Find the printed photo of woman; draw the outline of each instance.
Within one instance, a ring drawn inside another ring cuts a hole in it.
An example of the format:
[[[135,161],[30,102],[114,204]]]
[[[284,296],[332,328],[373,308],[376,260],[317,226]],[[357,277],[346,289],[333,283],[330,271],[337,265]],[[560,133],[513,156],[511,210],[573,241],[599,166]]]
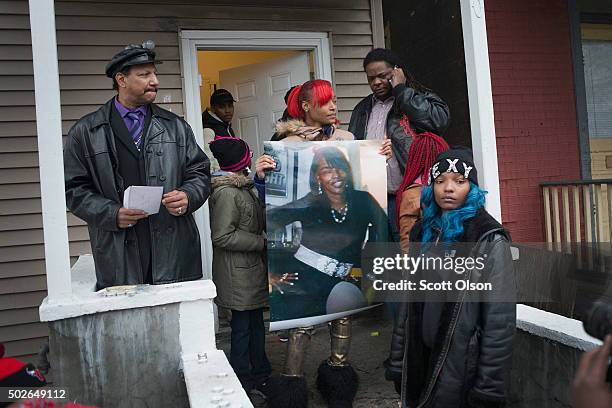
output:
[[[366,306],[366,302],[352,274],[353,268],[360,268],[361,250],[366,239],[370,242],[385,241],[387,237],[387,218],[379,203],[369,192],[356,189],[352,166],[341,149],[326,142],[324,146],[319,144],[313,147],[314,153],[309,174],[309,191],[304,197],[267,211],[268,231],[280,230],[297,221],[301,222],[301,239],[298,249],[290,254],[281,249],[279,256],[270,258],[270,272],[276,275],[292,274],[291,285],[274,285],[271,295],[271,321],[296,319],[346,311]]]

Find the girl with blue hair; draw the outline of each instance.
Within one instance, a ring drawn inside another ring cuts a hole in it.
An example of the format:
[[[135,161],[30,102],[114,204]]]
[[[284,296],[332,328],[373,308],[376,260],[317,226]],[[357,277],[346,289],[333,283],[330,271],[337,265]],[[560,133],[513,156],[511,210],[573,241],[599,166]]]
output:
[[[386,363],[386,378],[395,382],[396,389],[401,395],[402,407],[500,407],[505,406],[516,318],[515,294],[516,287],[509,244],[509,234],[484,208],[486,192],[479,188],[476,169],[469,148],[453,148],[439,155],[430,169],[428,185],[423,188],[421,199],[423,218],[415,224],[410,234],[410,256],[426,256],[442,252],[446,258],[464,254],[475,259],[484,259],[484,268],[468,268],[461,272],[457,267],[449,273],[474,284],[486,282],[491,284],[492,290],[473,293],[466,287],[455,286],[454,295],[428,292],[402,303],[394,327],[390,356]],[[439,271],[419,270],[416,275],[433,279],[444,274]]]

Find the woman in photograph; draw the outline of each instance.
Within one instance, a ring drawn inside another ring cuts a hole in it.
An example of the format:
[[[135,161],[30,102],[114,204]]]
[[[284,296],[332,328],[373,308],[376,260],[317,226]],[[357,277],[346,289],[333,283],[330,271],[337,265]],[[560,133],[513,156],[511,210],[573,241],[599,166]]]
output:
[[[288,316],[303,317],[307,315],[327,313],[328,294],[338,285],[338,289],[350,293],[350,283],[344,281],[353,265],[359,265],[360,251],[368,225],[364,220],[373,221],[370,236],[386,237],[387,222],[385,213],[368,193],[355,191],[350,165],[339,149],[323,150],[316,154],[311,169],[311,192],[300,201],[274,210],[288,223],[301,219],[303,231],[301,246],[286,273],[269,280],[274,283],[271,301],[287,308]],[[314,80],[295,87],[289,95],[287,110],[292,120],[277,123],[277,139],[283,141],[326,141],[354,140],[352,133],[339,129],[335,96],[330,81]],[[318,371],[317,386],[330,406],[351,406],[358,387],[358,376],[347,360],[351,336],[350,316],[329,323],[331,346],[330,357],[321,363]],[[312,333],[312,326],[290,329],[286,362],[282,374],[271,378],[264,390],[271,408],[305,407],[308,403],[308,389],[303,370],[305,355]],[[276,168],[272,156],[263,155],[257,159],[255,182],[261,197],[265,199],[265,172]],[[379,151],[388,158],[391,154],[391,141],[385,141]],[[329,265],[322,271],[311,265],[319,262]],[[284,300],[281,291],[289,296]],[[268,232],[274,226],[268,225]]]
[[[358,290],[359,298],[342,310],[328,310],[328,295],[338,283],[346,281],[353,267],[360,267],[361,257],[361,250],[367,234],[370,242],[387,240],[386,215],[372,195],[368,192],[355,190],[351,166],[343,153],[338,147],[319,147],[315,152],[310,171],[310,192],[302,198],[269,211],[268,231],[279,229],[299,220],[302,226],[302,236],[299,250],[293,255],[294,263],[283,267],[289,272],[297,273],[299,278],[282,295],[280,291],[272,291],[271,302],[275,310],[282,311],[283,320],[322,315],[353,309],[364,305],[365,301]]]
[[[386,377],[394,382],[401,397],[402,407],[500,407],[505,404],[516,318],[515,302],[516,286],[509,244],[509,233],[484,209],[485,192],[479,188],[471,151],[465,148],[453,148],[438,156],[430,171],[430,184],[422,189],[423,219],[415,224],[410,235],[410,252],[414,257],[456,247],[457,252],[475,258],[485,258],[484,268],[468,270],[463,278],[474,282],[489,282],[494,285],[492,291],[475,294],[457,290],[451,301],[439,294],[435,301],[419,301],[402,303],[394,326],[390,357],[386,365]],[[419,271],[426,280],[441,271]],[[426,293],[425,298],[435,297],[434,293]],[[470,296],[479,296],[475,302]]]
[[[355,190],[353,175],[349,162],[339,148],[330,146],[317,148],[310,169],[310,192],[302,198],[282,206],[269,210],[268,231],[279,229],[299,220],[302,226],[302,235],[299,247],[289,262],[274,267],[280,274],[293,273],[297,277],[290,286],[272,292],[270,298],[271,310],[280,312],[280,320],[287,320],[322,315],[360,308],[366,306],[366,301],[357,285],[352,283],[350,274],[353,267],[360,267],[362,247],[367,235],[369,241],[385,241],[388,236],[386,215],[376,200],[368,192]],[[347,361],[350,338],[350,319],[346,317],[330,322],[331,346],[331,355],[319,368],[317,385],[325,397],[352,401],[357,387],[357,375]],[[298,328],[290,331],[287,370],[283,376],[301,374],[304,353],[292,353],[295,342],[304,344],[304,337],[310,337],[309,328]]]

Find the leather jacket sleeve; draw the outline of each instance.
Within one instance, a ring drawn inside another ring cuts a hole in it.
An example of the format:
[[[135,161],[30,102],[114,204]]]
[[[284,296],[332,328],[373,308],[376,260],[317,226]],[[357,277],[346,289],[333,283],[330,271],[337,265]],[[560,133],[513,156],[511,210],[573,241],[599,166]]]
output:
[[[433,93],[427,92],[419,92],[403,84],[399,84],[393,88],[392,92],[395,99],[394,109],[398,109],[400,114],[406,114],[412,124],[422,131],[429,131],[441,135],[448,126],[450,118],[450,114],[448,106],[440,97]]]
[[[117,215],[120,207],[119,203],[103,196],[96,190],[93,184],[92,179],[85,161],[85,154],[81,145],[76,136],[76,126],[69,131],[67,140],[64,150],[64,169],[65,189],[67,206],[72,213],[89,224],[98,228],[110,231],[118,231],[120,230],[117,224]]]
[[[394,321],[392,334],[391,337],[391,345],[388,359],[384,361],[385,371],[385,378],[390,381],[398,382],[401,381],[405,348],[405,343],[407,336],[406,330],[407,328],[406,320],[407,322],[409,304],[405,302],[395,304],[398,306],[397,313],[398,313]]]
[[[186,153],[185,166],[183,179],[183,183],[178,189],[184,191],[188,197],[188,213],[196,212],[206,201],[210,194],[210,162],[207,156],[197,144],[191,128],[185,122]]]
[[[512,354],[512,346],[516,323],[516,303],[507,301],[516,297],[516,284],[512,258],[508,239],[501,234],[496,233],[489,237],[486,247],[487,260],[485,264],[485,270],[488,274],[487,281],[492,283],[493,290],[487,293],[481,304],[481,339],[476,380],[469,394],[468,399],[470,407],[489,406],[502,406],[507,397],[506,393]]]
[[[355,107],[352,111],[348,127],[348,131],[354,135],[355,140],[364,140],[366,137],[367,118],[369,114],[368,108],[368,104],[372,105],[371,104],[372,98],[371,94],[360,101]]]

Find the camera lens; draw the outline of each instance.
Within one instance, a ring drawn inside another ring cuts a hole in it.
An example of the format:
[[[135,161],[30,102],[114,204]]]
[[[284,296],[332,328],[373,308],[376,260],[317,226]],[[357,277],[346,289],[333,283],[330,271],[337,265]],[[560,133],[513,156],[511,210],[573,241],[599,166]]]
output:
[[[603,341],[606,335],[612,334],[612,305],[601,302],[594,302],[590,310],[583,320],[583,325],[586,332],[590,335]]]

